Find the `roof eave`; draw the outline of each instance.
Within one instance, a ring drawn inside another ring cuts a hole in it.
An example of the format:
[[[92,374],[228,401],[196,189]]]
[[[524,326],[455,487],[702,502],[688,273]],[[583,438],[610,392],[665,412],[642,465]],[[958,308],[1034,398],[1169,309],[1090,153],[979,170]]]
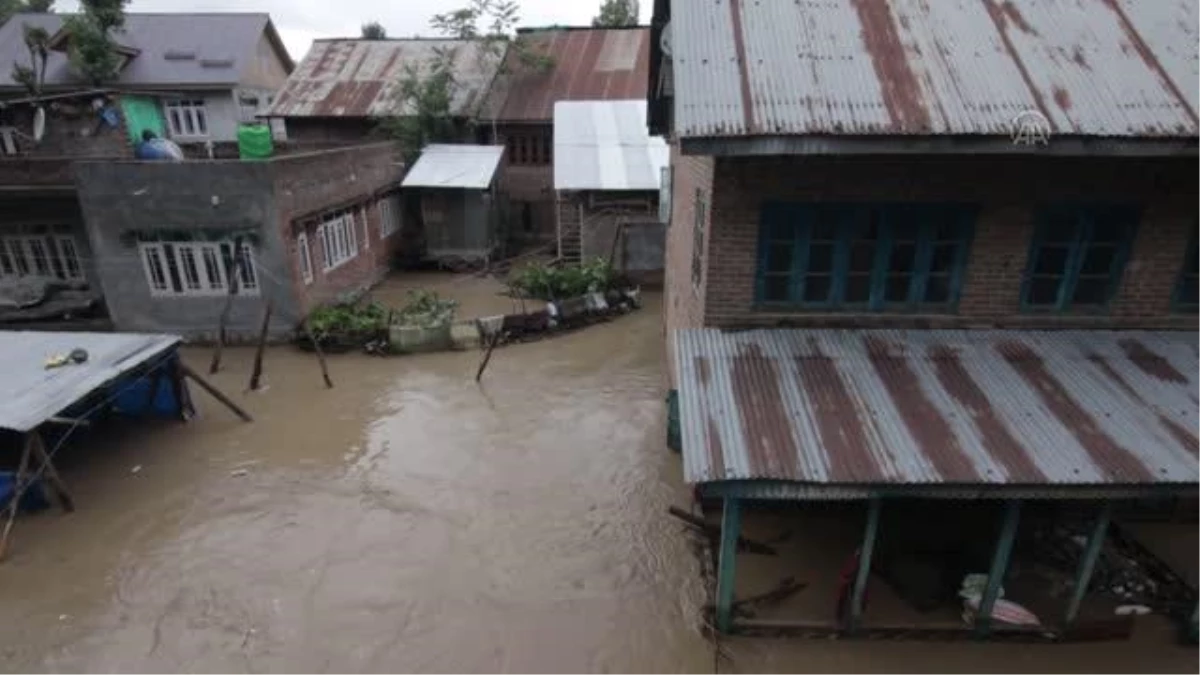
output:
[[[731,156],[804,155],[854,155],[961,154],[1081,156],[1122,156],[1133,157],[1194,156],[1200,155],[1197,137],[1109,137],[1055,136],[1045,145],[1016,144],[1007,136],[889,136],[802,136],[680,137],[680,151],[686,155]]]

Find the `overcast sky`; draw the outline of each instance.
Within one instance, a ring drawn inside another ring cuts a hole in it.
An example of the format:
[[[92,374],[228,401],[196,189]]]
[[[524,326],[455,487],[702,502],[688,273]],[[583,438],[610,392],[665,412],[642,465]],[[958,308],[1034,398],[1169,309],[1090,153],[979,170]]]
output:
[[[390,37],[408,37],[416,34],[429,35],[428,18],[434,14],[461,7],[467,4],[465,0],[132,0],[127,10],[133,12],[151,12],[256,11],[269,13],[292,57],[298,62],[305,55],[314,37],[358,37],[362,23],[373,20],[381,22]],[[519,26],[559,25],[588,25],[598,9],[601,0],[518,0],[521,9]],[[74,0],[57,0],[55,9],[66,12],[75,11],[78,5]],[[643,0],[641,4],[642,22],[648,23],[652,0]]]

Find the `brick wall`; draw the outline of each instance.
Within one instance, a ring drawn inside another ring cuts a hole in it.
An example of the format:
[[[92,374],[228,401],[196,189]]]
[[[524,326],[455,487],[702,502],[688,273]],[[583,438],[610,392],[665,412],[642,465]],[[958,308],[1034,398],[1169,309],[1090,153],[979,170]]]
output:
[[[501,170],[505,191],[510,201],[509,228],[514,238],[520,241],[535,242],[552,242],[556,235],[556,212],[553,179],[553,164],[548,161],[542,163],[520,162],[514,150],[518,137],[528,144],[533,139],[550,139],[544,141],[547,148],[552,148],[552,127],[550,123],[542,124],[500,125],[496,127],[492,142],[507,146]],[[523,211],[528,204],[529,209],[530,231],[526,231]],[[539,153],[549,159],[547,153],[553,150],[541,149]],[[529,157],[530,148],[526,145],[525,158]]]
[[[664,267],[664,332],[677,328],[698,327],[704,324],[705,285],[703,281],[711,273],[706,269],[702,271],[702,284],[697,288],[692,283],[692,261],[697,189],[702,191],[711,204],[714,174],[714,160],[709,157],[683,156],[678,153],[678,145],[672,145],[672,213],[666,236],[666,251]],[[712,231],[711,209],[706,209],[704,230],[706,241],[702,249],[709,250]],[[674,360],[671,341],[668,336],[666,343],[670,378],[674,381]]]
[[[276,202],[279,226],[286,253],[288,273],[302,312],[306,312],[316,305],[374,284],[384,276],[401,240],[399,231],[382,240],[379,200],[395,188],[403,174],[398,148],[389,142],[314,153],[291,155],[273,160]],[[323,212],[348,207],[357,211],[357,253],[352,259],[327,272],[323,270],[323,245],[316,233],[316,220]],[[301,275],[298,236],[301,231],[307,234],[313,279],[311,283],[305,283]],[[363,231],[362,215],[366,218],[366,237]]]
[[[1195,327],[1195,317],[1172,315],[1169,298],[1197,219],[1196,187],[1198,175],[1195,160],[1022,157],[864,157],[840,158],[766,157],[762,158],[727,158],[717,161],[711,182],[717,186],[707,251],[711,251],[702,306],[704,324],[723,326],[784,325],[1091,327]],[[953,201],[979,204],[980,210],[957,313],[941,315],[862,314],[761,311],[753,307],[760,205],[771,199],[799,201]],[[1036,209],[1041,203],[1133,201],[1145,208],[1121,287],[1108,312],[1099,316],[1021,313],[1019,299]],[[668,242],[668,327],[695,325],[699,320],[682,299],[690,274],[684,259],[691,253],[690,232],[679,226],[690,222],[690,203],[695,187],[695,173],[684,168],[704,163],[698,158],[685,157],[676,164],[674,219]]]

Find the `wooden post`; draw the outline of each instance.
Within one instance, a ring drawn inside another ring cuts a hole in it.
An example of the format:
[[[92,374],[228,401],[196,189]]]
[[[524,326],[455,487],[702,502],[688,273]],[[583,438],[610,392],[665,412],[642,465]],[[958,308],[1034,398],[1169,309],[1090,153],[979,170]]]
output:
[[[3,530],[0,534],[0,560],[3,560],[6,556],[10,534],[17,514],[20,499],[26,488],[26,484],[29,462],[32,452],[32,436],[35,432],[29,432],[25,437],[17,471],[14,477],[13,492],[7,507],[6,521]]]
[[[250,380],[249,385],[249,390],[256,390],[259,388],[262,369],[263,358],[269,329],[269,324],[272,312],[272,303],[269,298],[266,304]]]
[[[716,617],[717,629],[722,633],[729,633],[732,627],[736,558],[741,519],[741,505],[738,499],[726,497],[723,506],[722,525],[718,565],[716,600]]]
[[[1076,618],[1082,601],[1085,594],[1105,540],[1112,510],[1112,501],[1104,501],[1088,540],[1077,570],[1074,587],[1067,607],[1064,619],[1064,628],[1069,628]]]
[[[188,390],[183,380],[184,376],[181,366],[181,360],[177,352],[169,361],[171,383],[173,392],[178,409],[179,420],[186,422],[195,412]]]
[[[857,630],[860,624],[864,601],[866,587],[872,562],[873,552],[878,532],[881,508],[881,500],[877,496],[869,500],[866,526],[861,547],[858,556],[858,567],[852,593],[850,611],[848,615],[846,628],[848,632],[853,633]]]
[[[185,364],[181,363],[180,366],[184,375],[190,378],[211,395],[229,408],[238,416],[246,422],[252,422],[253,418],[249,414],[216,388],[198,375],[195,371]]]
[[[307,314],[301,322],[301,326],[313,347],[315,353],[318,359],[324,382],[327,388],[332,388],[334,386],[329,374],[325,357],[314,334],[312,332],[308,322]]]
[[[977,638],[984,638],[990,633],[991,623],[991,616],[995,603],[999,596],[1003,579],[1006,573],[1016,535],[1019,519],[1020,503],[1017,499],[1006,502],[1004,518],[988,575],[987,584],[975,620],[975,633]]]
[[[45,475],[48,484],[65,512],[73,512],[75,508],[73,500],[45,448],[44,441],[39,432],[34,431],[29,434],[31,438],[31,458],[41,462],[41,469],[33,474],[35,478],[39,473]]]
[[[234,248],[232,262],[227,275],[229,288],[222,311],[219,317],[217,339],[209,369],[209,374],[214,374],[219,371],[222,352],[225,340],[226,324],[232,309],[234,299],[238,292],[241,267],[242,251],[242,241],[241,237],[235,237],[233,244]]]
[[[498,329],[492,337],[484,357],[477,371],[475,378],[476,383],[480,381],[483,373],[489,362],[493,351],[500,339],[502,333],[502,329]]]

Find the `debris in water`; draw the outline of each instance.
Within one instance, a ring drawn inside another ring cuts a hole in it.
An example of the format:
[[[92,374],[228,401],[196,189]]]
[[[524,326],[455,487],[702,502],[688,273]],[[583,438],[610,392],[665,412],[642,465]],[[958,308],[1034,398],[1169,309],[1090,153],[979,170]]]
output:
[[[131,468],[131,474],[138,474],[142,469],[142,465],[138,464],[140,465],[136,465]]]
[[[230,477],[239,477],[247,475],[249,473],[248,469],[243,468],[239,468],[234,470],[230,472]]]

